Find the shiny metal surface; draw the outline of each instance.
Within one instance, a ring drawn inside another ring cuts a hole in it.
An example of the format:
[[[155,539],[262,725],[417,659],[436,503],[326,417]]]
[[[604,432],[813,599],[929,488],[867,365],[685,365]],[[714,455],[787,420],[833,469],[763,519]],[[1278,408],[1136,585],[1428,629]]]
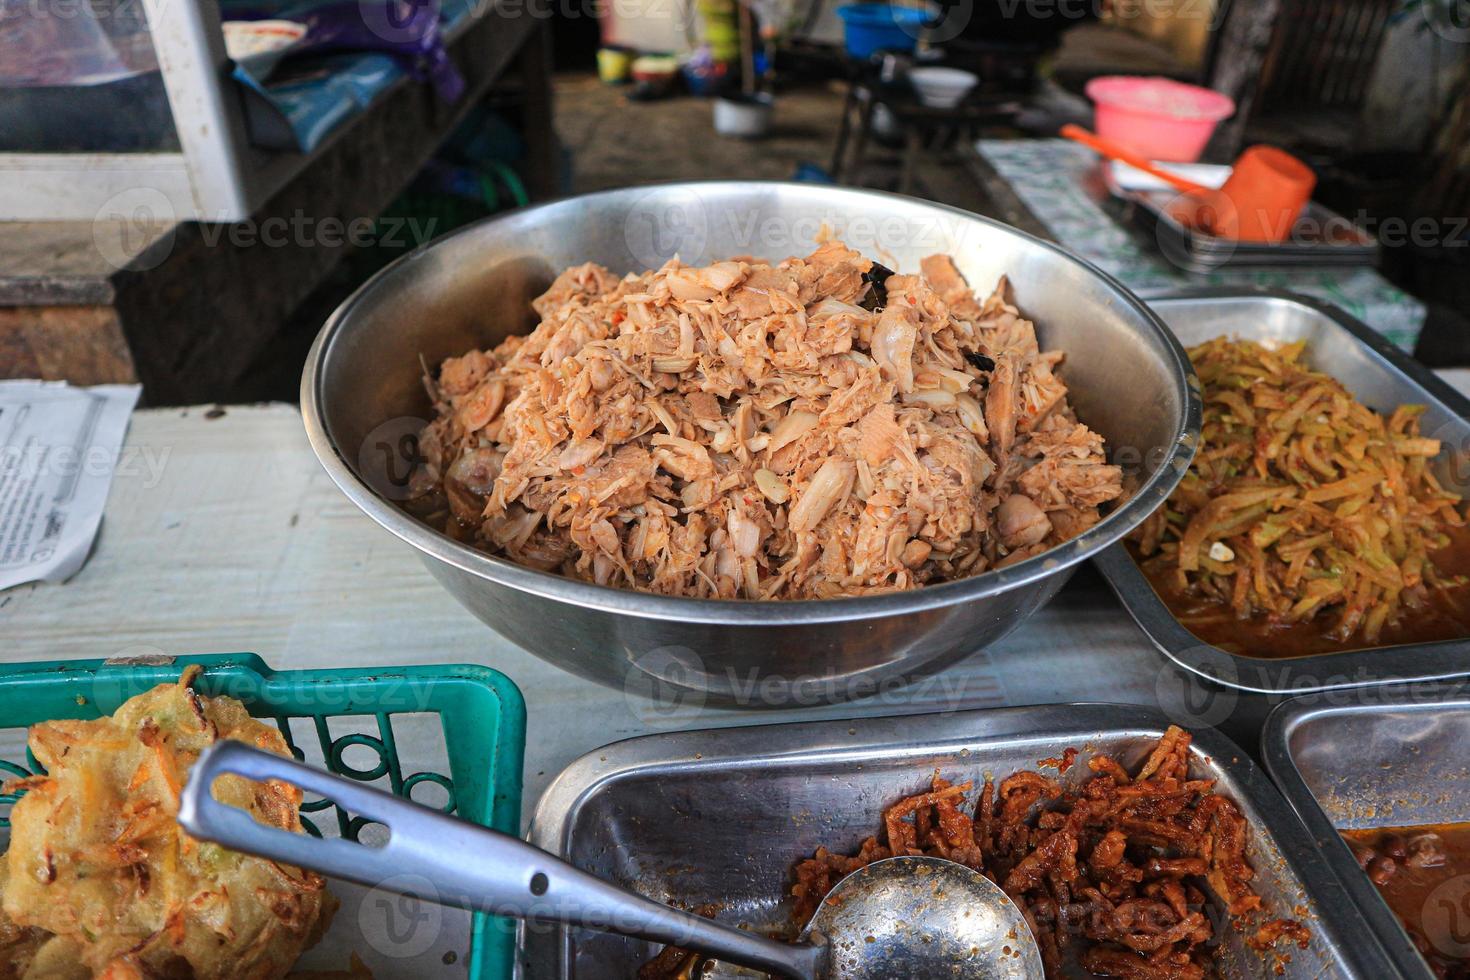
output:
[[[1384,414],[1405,403],[1427,405],[1420,424],[1424,435],[1443,440],[1445,450],[1433,465],[1443,485],[1470,495],[1470,402],[1363,324],[1335,308],[1293,294],[1234,290],[1207,290],[1148,301],[1185,347],[1225,334],[1253,340],[1307,341],[1310,364],[1340,380],[1361,401]],[[1173,616],[1120,542],[1094,559],[1129,613],[1158,648],[1181,667],[1230,688],[1273,696],[1362,687],[1392,680],[1432,681],[1470,674],[1470,639],[1374,648],[1294,658],[1254,658],[1233,654],[1199,640]]]
[[[1302,212],[1301,232],[1280,243],[1252,243],[1217,237],[1185,227],[1169,208],[1178,195],[1177,191],[1124,191],[1122,197],[1133,205],[1128,210],[1133,221],[1144,233],[1155,237],[1159,248],[1172,264],[1184,271],[1205,274],[1224,268],[1268,267],[1275,268],[1310,266],[1319,267],[1369,266],[1377,264],[1380,248],[1377,239],[1369,232],[1316,201],[1309,202]],[[1344,235],[1330,239],[1321,234],[1313,238],[1314,229],[1347,231],[1350,227],[1358,236],[1356,241]]]
[[[679,944],[795,980],[820,980],[833,975],[827,954],[827,936],[849,948],[863,922],[861,903],[891,897],[858,881],[843,891],[858,907],[849,921],[825,921],[826,930],[809,943],[783,943],[725,926],[612,885],[515,838],[361,783],[228,739],[212,745],[200,755],[181,794],[178,821],[191,835],[226,847],[362,884],[406,894],[436,903],[514,917],[617,932],[655,942]],[[259,822],[246,810],[215,800],[211,790],[218,778],[229,773],[257,782],[277,780],[332,800],[359,819],[380,825],[389,832],[386,843],[372,845],[344,838],[324,839]]]
[[[1022,913],[1001,888],[976,871],[940,858],[905,856],[875,862],[838,881],[801,934],[802,940],[823,936],[831,952],[827,975],[842,980],[891,980],[896,977],[942,977],[951,980],[1032,980],[1043,973],[1039,950]]]
[[[1285,702],[1270,715],[1261,738],[1264,764],[1344,888],[1343,899],[1363,914],[1373,939],[1391,959],[1393,970],[1380,975],[1430,980],[1434,976],[1337,831],[1341,830],[1470,821],[1470,773],[1466,764],[1466,746],[1470,744],[1470,693],[1462,683],[1454,685],[1399,685],[1380,688],[1348,705],[1340,698],[1309,696]],[[1463,954],[1464,920],[1446,920],[1442,923],[1456,932],[1443,938],[1431,930],[1430,941],[1449,939],[1450,951]],[[1462,888],[1450,898],[1461,899],[1470,889]]]
[[[716,703],[765,706],[849,699],[875,693],[878,683],[936,672],[1007,634],[1056,593],[1075,564],[1117,540],[1167,496],[1190,458],[1199,423],[1199,406],[1184,353],[1148,309],[1111,278],[1051,244],[959,210],[866,190],[759,182],[669,184],[601,193],[519,211],[463,229],[385,268],[335,312],[315,342],[302,380],[302,411],[310,442],[332,479],[366,514],[417,550],[438,580],[479,618],[524,648],[578,675],[632,690],[673,690]],[[904,593],[842,600],[780,603],[681,599],[606,588],[521,567],[463,545],[411,518],[373,486],[371,469],[429,414],[418,365],[492,344],[534,325],[530,302],[564,266],[592,260],[621,272],[656,266],[675,253],[694,263],[741,254],[780,258],[809,249],[820,233],[834,234],[893,268],[914,271],[923,255],[948,251],[977,290],[1008,275],[1018,305],[1036,321],[1044,346],[1068,352],[1063,371],[1077,415],[1105,437],[1116,458],[1138,476],[1138,491],[1085,535],[1034,559],[965,580]]]
[[[907,969],[912,976],[942,976],[958,980],[1027,980],[1040,972],[1040,954],[1019,909],[999,887],[974,870],[937,858],[904,856],[877,862],[840,880],[795,942],[780,942],[666,905],[604,881],[520,840],[331,773],[234,741],[222,741],[205,750],[191,769],[180,799],[178,821],[194,838],[375,888],[383,888],[441,904],[674,944],[732,963],[795,980],[887,980]],[[215,780],[229,773],[257,782],[277,780],[335,801],[360,819],[386,827],[388,841],[375,846],[341,838],[323,839],[257,822],[248,812],[213,798]]]
[[[954,781],[1006,775],[1075,746],[1081,753],[1065,779],[1083,781],[1091,755],[1109,754],[1134,767],[1169,724],[1160,712],[1139,706],[1072,704],[651,735],[606,746],[576,761],[559,775],[537,804],[530,832],[532,842],[583,869],[658,900],[693,907],[714,902],[720,920],[767,932],[789,927],[791,866],[821,846],[854,850],[876,830],[884,807],[927,788],[934,772]],[[1300,906],[1314,939],[1307,951],[1293,949],[1281,975],[1291,980],[1388,977],[1376,947],[1355,942],[1363,927],[1303,828],[1266,778],[1241,749],[1210,728],[1195,730],[1192,775],[1217,780],[1218,791],[1236,800],[1253,826],[1247,855],[1257,873],[1255,885],[1269,908],[1289,916]],[[521,977],[531,980],[627,980],[656,950],[650,945],[580,931],[526,929]],[[1252,950],[1238,931],[1223,928],[1220,965],[1225,980],[1275,976],[1273,956]]]

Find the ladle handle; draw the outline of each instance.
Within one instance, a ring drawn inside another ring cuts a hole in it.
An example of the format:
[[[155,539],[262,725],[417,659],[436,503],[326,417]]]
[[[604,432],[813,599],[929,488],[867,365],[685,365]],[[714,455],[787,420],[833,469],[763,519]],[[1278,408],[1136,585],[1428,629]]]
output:
[[[785,944],[716,923],[617,888],[522,841],[366,786],[227,739],[205,750],[192,768],[180,801],[179,823],[194,837],[234,849],[374,887],[382,887],[430,901],[505,916],[584,927],[697,950],[725,961],[800,980],[813,980],[822,975],[824,948]],[[247,811],[215,800],[211,789],[219,777],[228,773],[256,781],[279,780],[330,799],[355,816],[384,825],[390,835],[386,844],[377,846],[340,839],[321,839],[258,823]]]
[[[1141,155],[1122,145],[1101,137],[1079,126],[1070,123],[1062,126],[1060,130],[1061,136],[1086,146],[1106,158],[1118,160],[1155,177],[1182,191],[1192,193],[1208,193],[1210,189],[1157,166]]]

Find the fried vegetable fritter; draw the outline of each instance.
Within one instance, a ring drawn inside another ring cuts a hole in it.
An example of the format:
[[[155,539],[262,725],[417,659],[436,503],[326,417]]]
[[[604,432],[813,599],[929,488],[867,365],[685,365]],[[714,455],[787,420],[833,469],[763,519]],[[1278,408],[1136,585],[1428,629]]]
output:
[[[38,929],[19,926],[0,910],[0,978],[8,980],[25,976],[39,948],[47,940],[47,934]],[[0,909],[2,909],[7,875],[7,862],[0,857]]]
[[[285,977],[301,952],[320,938],[336,905],[319,875],[190,839],[176,823],[180,792],[190,767],[206,747],[222,739],[234,739],[287,757],[289,750],[279,731],[250,717],[241,703],[228,697],[204,698],[191,688],[199,668],[192,667],[174,684],[161,685],[124,703],[113,716],[90,721],[58,720],[31,727],[30,749],[47,773],[11,783],[6,789],[28,791],[13,809],[10,848],[3,858],[3,914],[0,918],[0,980],[52,978],[195,978],[199,980],[264,980]],[[221,802],[242,808],[263,824],[301,832],[299,788],[273,781],[263,784],[228,775],[217,782],[214,793]]]

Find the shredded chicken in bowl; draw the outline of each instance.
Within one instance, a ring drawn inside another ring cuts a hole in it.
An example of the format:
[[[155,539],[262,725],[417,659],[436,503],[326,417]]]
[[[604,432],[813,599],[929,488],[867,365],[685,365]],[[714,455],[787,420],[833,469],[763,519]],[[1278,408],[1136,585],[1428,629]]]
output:
[[[835,241],[778,264],[738,258],[695,269],[673,260],[658,270],[619,278],[593,263],[567,269],[533,305],[541,321],[531,334],[445,361],[428,384],[438,414],[420,438],[425,461],[410,508],[460,538],[518,563],[597,583],[669,595],[753,599],[831,598],[905,589],[967,576],[1038,554],[1098,522],[1100,505],[1121,495],[1120,470],[1106,463],[1102,438],[1075,418],[1055,370],[1064,355],[1039,350],[1034,326],[1009,302],[1004,278],[986,299],[977,299],[947,255],[930,256],[918,275],[895,275]]]

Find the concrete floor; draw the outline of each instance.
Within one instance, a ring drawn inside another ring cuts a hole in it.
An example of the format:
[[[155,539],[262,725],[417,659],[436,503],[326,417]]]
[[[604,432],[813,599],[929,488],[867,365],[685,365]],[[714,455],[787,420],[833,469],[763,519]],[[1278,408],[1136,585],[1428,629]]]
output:
[[[566,74],[555,79],[555,123],[570,165],[570,194],[681,179],[790,179],[801,162],[829,167],[845,93],[838,87],[809,86],[778,96],[773,132],[765,139],[750,141],[718,136],[713,129],[711,100],[682,96],[655,102],[632,102],[626,98],[626,89],[602,85],[594,76]],[[294,400],[307,347],[326,317],[360,282],[345,268],[302,305],[270,350],[234,389],[221,395],[221,401]],[[916,170],[915,194],[985,214],[990,202],[950,152],[927,152]],[[898,152],[871,142],[863,175],[865,185],[890,190],[897,186]]]
[[[627,88],[603,85],[594,76],[559,76],[555,85],[556,128],[571,158],[574,192],[582,193],[650,182],[689,179],[788,179],[802,161],[827,165],[836,133],[843,96],[837,91],[813,88],[782,95],[775,108],[773,131],[765,139],[750,141],[716,135],[712,122],[712,100],[683,96],[639,103],[626,98]]]
[[[572,191],[579,193],[646,183],[690,179],[790,179],[801,162],[829,168],[845,92],[839,85],[815,85],[782,92],[777,99],[772,133],[760,140],[746,140],[720,136],[713,131],[711,99],[680,96],[652,102],[628,101],[625,88],[606,86],[590,75],[565,75],[555,80],[556,126],[571,161]],[[915,194],[973,210],[983,209],[986,200],[950,153],[928,152],[917,169]],[[870,143],[862,176],[864,185],[892,190],[897,184],[898,158],[896,150]]]

